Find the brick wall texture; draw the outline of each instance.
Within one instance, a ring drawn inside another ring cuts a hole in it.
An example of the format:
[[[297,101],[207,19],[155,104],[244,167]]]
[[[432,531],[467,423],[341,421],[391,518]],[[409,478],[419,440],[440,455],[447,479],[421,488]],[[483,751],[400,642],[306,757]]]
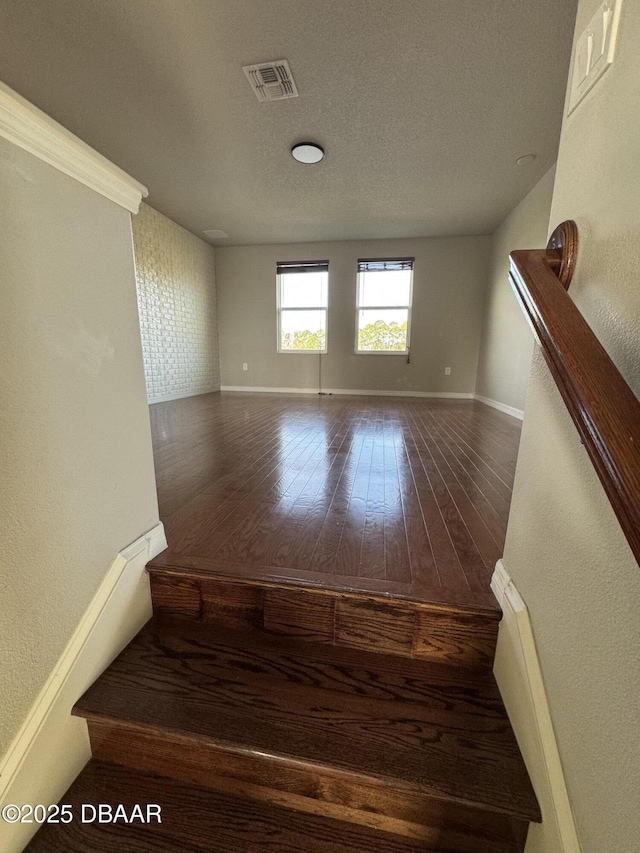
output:
[[[148,401],[217,391],[220,386],[215,279],[214,248],[147,205],[142,204],[139,214],[132,217],[136,267],[137,291]]]

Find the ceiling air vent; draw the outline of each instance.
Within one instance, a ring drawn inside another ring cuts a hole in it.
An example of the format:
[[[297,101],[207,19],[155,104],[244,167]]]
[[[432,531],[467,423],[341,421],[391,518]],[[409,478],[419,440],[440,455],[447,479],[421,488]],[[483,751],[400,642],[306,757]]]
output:
[[[289,67],[288,61],[284,59],[250,66],[244,66],[243,69],[258,100],[262,102],[295,97],[299,95]]]
[[[229,235],[225,232],[221,230],[215,229],[206,230],[201,232],[211,239],[221,239],[228,238]]]

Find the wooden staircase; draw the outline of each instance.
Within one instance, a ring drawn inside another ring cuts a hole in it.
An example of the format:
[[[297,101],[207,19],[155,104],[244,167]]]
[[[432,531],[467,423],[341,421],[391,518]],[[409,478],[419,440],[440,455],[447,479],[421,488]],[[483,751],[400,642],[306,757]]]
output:
[[[33,853],[101,851],[232,853],[346,853],[353,850],[374,853],[515,853],[523,850],[529,822],[540,820],[540,812],[491,671],[499,614],[495,609],[469,608],[277,583],[152,568],[153,618],[80,700],[73,711],[88,721],[94,758],[66,795],[64,803],[86,803],[161,804],[162,823],[48,825],[42,828],[28,849]]]

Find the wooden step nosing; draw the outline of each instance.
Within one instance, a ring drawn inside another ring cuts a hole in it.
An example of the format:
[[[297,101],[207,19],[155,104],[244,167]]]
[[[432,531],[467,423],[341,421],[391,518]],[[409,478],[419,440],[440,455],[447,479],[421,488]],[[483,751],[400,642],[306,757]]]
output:
[[[438,826],[425,825],[418,824],[415,833],[395,833],[396,828],[385,819],[379,826],[313,810],[313,806],[301,809],[257,797],[252,805],[243,791],[227,791],[183,779],[175,779],[163,773],[132,769],[123,764],[95,758],[85,768],[64,798],[77,812],[82,802],[124,803],[129,805],[140,800],[163,804],[162,824],[156,826],[126,825],[121,821],[107,828],[96,823],[80,828],[76,823],[44,825],[29,848],[45,853],[57,850],[153,850],[177,853],[187,849],[204,853],[213,848],[238,853],[263,849],[328,851],[366,850],[381,853],[414,853],[418,851],[463,850],[469,853],[520,853],[524,846],[524,827],[494,835],[492,830],[466,833],[463,825],[451,826],[452,833],[462,832],[460,845],[449,831],[443,840]]]
[[[116,729],[143,733],[162,739],[175,740],[198,745],[204,748],[277,763],[290,768],[319,773],[323,775],[392,789],[400,793],[404,792],[420,795],[429,799],[521,820],[539,822],[540,816],[539,811],[514,808],[456,796],[436,788],[372,772],[360,772],[323,763],[313,759],[305,759],[205,735],[133,720],[124,720],[115,716],[94,711],[86,711],[77,705],[72,708],[72,715],[86,719],[89,724],[93,721],[111,726]]]
[[[189,578],[200,581],[217,581],[241,585],[272,589],[292,588],[329,596],[362,601],[373,601],[385,604],[396,603],[400,606],[408,605],[409,609],[450,614],[471,615],[483,618],[491,622],[499,622],[502,617],[502,611],[497,601],[495,608],[477,605],[454,603],[434,602],[408,594],[369,592],[362,590],[351,590],[336,586],[332,586],[312,580],[287,578],[275,579],[241,577],[221,571],[211,571],[170,564],[160,566],[149,563],[146,567],[147,573],[154,576],[165,577]]]

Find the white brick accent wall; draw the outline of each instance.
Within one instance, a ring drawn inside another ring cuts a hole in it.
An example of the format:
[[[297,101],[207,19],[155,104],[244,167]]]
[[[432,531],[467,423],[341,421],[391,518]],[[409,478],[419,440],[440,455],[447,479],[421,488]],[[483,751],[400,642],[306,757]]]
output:
[[[149,206],[142,204],[138,215],[132,217],[133,233],[136,264],[137,291],[148,402],[188,396],[220,390],[214,252],[213,248]]]

